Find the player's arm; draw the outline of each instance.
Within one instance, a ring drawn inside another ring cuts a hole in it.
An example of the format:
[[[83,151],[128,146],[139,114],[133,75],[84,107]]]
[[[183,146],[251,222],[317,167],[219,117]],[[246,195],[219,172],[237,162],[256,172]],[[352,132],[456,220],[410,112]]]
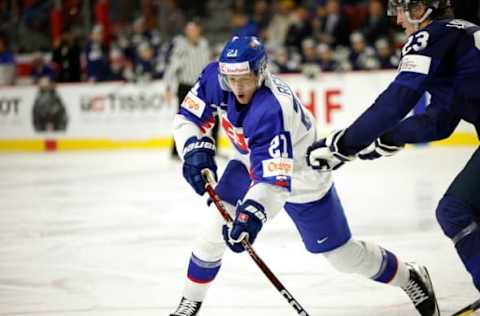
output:
[[[345,155],[354,155],[373,142],[382,134],[402,120],[413,108],[421,97],[425,90],[422,86],[426,76],[408,73],[400,73],[384,92],[376,99],[373,105],[369,108],[347,128],[338,143],[338,150]],[[416,87],[408,83],[410,80],[419,82]]]
[[[293,150],[289,132],[282,131],[282,117],[262,117],[255,126],[255,132],[249,137],[251,174],[253,181],[242,202],[237,207],[235,220],[231,228],[224,227],[224,237],[229,247],[236,252],[240,252],[244,250],[240,242],[247,235],[250,242],[254,241],[263,224],[275,216],[282,208],[290,194],[291,188],[291,177],[293,170]]]
[[[424,113],[411,116],[403,120],[378,138],[367,148],[359,152],[357,156],[361,159],[366,160],[376,159],[381,157],[393,155],[407,144],[423,143],[442,139],[446,138],[452,134],[461,119],[452,112],[448,95],[442,95],[440,96],[433,96],[430,104]]]
[[[206,168],[211,170],[216,178],[216,173],[217,167],[214,158],[216,150],[214,140],[206,135],[207,131],[212,127],[215,121],[214,117],[216,109],[212,105],[215,101],[216,87],[212,84],[208,84],[208,77],[216,73],[207,66],[199,80],[189,92],[181,104],[179,112],[175,115],[173,133],[177,148],[183,161],[183,175],[187,181],[194,189],[198,194],[203,195],[205,191],[205,184],[200,172]]]
[[[365,111],[351,126],[346,129],[335,131],[326,138],[321,139],[312,144],[307,151],[307,162],[312,168],[322,170],[336,170],[346,162],[353,160],[358,153],[363,154],[362,150],[367,151],[373,151],[376,149],[374,144],[377,138],[404,118],[420,99],[421,92],[404,83],[410,75],[401,73],[397,77],[395,81],[390,84],[386,90],[381,93],[372,106]]]
[[[410,144],[421,143],[444,139],[450,136],[458,125],[460,121],[460,118],[452,112],[450,108],[442,105],[441,101],[433,98],[431,103],[427,108],[425,113],[414,115],[402,121],[393,128],[384,134],[381,138],[387,143],[397,146],[401,146],[405,144]]]
[[[355,155],[376,141],[384,133],[398,124],[411,110],[425,92],[429,80],[434,76],[439,65],[438,61],[427,55],[410,54],[403,57],[398,74],[393,82],[379,96],[372,105],[345,130],[337,131],[327,137],[316,142],[307,151],[307,163],[315,169],[336,169],[345,162],[355,159]]]
[[[426,90],[427,86],[435,86],[441,84],[438,80],[434,82],[441,64],[441,60],[445,58],[452,33],[422,30],[411,35],[402,49],[403,56],[399,68],[399,72],[395,79],[390,85],[377,99],[373,105],[354,122],[351,126],[347,128],[343,136],[339,141],[338,148],[346,155],[353,155],[375,141],[378,137],[397,124],[415,105]]]

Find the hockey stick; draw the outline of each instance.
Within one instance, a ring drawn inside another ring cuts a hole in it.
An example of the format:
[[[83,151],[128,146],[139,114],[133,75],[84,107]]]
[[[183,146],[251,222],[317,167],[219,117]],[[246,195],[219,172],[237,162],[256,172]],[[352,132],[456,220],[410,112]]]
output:
[[[260,269],[287,301],[297,312],[300,316],[310,316],[306,311],[273,273],[264,262],[257,254],[248,240],[244,239],[240,242],[250,256]],[[212,172],[208,169],[205,169],[201,171],[205,182],[205,188],[208,194],[227,223],[232,223],[233,219],[227,211],[213,187],[215,182]]]
[[[474,312],[480,309],[480,299],[476,301],[469,305],[457,312],[452,315],[453,316],[464,316],[473,315]]]

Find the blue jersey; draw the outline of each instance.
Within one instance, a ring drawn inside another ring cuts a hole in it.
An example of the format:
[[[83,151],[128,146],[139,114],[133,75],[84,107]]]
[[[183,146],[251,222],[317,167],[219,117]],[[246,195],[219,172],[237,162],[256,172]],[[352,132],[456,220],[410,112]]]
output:
[[[373,140],[384,133],[390,143],[399,144],[424,142],[446,138],[452,133],[461,119],[471,123],[475,126],[478,134],[480,134],[480,27],[464,20],[450,19],[431,22],[428,26],[417,31],[410,36],[402,49],[402,58],[396,78],[376,100],[374,104],[357,119],[346,131],[340,145],[342,153],[354,154],[370,144]],[[410,111],[425,92],[431,93],[431,102],[425,113],[413,116],[401,121]]]
[[[184,99],[176,118],[177,122],[184,122],[176,125],[174,133],[176,142],[180,145],[185,140],[193,135],[200,136],[213,127],[215,121],[214,116],[218,115],[221,125],[234,148],[236,154],[235,158],[243,163],[249,170],[253,186],[259,183],[267,184],[284,189],[290,193],[287,201],[300,203],[318,200],[330,189],[332,183],[330,173],[319,174],[307,166],[305,157],[306,149],[316,139],[315,124],[311,115],[303,106],[291,90],[289,86],[278,78],[267,73],[264,84],[256,90],[249,104],[245,105],[238,104],[234,95],[222,82],[219,76],[218,63],[214,62],[207,66],[202,73],[198,81]]]

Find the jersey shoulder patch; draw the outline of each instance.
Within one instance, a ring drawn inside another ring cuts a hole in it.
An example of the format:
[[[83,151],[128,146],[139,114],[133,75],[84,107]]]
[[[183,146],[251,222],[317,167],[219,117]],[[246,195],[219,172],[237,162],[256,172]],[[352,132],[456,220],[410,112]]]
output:
[[[201,99],[193,93],[190,90],[186,96],[181,105],[181,106],[199,118],[201,118],[206,106],[206,103]]]
[[[398,68],[398,72],[413,72],[421,74],[428,75],[430,68],[432,58],[428,56],[415,54],[416,55],[407,55],[403,57],[400,63]]]

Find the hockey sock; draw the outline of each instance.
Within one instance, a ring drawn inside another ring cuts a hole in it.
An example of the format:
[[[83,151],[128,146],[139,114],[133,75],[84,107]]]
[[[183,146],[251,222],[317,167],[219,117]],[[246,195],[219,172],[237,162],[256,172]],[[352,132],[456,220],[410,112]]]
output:
[[[407,285],[410,273],[407,266],[392,253],[373,243],[351,239],[345,244],[338,248],[324,254],[327,259],[338,271],[348,273],[356,273],[378,282],[390,284],[394,286],[403,287]]]
[[[192,253],[189,264],[187,275],[187,280],[183,294],[185,298],[195,301],[203,301],[206,295],[208,288],[211,283],[215,278],[221,266],[221,259],[213,262],[205,261],[197,257]]]
[[[478,212],[477,209],[472,208],[471,204],[466,202],[462,199],[455,196],[445,195],[440,201],[436,211],[437,215],[437,219],[445,234],[454,242],[457,252],[465,267],[471,275],[476,288],[480,291],[480,226],[475,217]]]
[[[480,228],[477,224],[476,227],[473,231],[456,242],[455,247],[460,257],[466,268],[471,275],[476,288],[480,291],[480,232]]]
[[[377,274],[371,278],[378,282],[390,284],[394,286],[402,287],[402,288],[406,286],[408,282],[410,273],[407,267],[404,262],[398,260],[398,259],[394,254],[387,250],[379,247],[381,251],[382,257],[382,262],[379,270]]]

